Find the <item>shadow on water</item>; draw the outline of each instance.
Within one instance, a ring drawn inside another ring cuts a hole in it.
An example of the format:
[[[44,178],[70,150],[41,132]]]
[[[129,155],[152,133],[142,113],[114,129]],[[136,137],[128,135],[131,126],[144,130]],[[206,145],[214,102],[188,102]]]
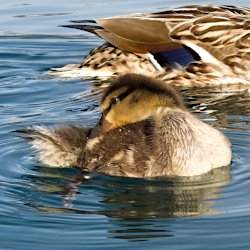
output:
[[[145,240],[149,238],[174,236],[174,232],[168,229],[175,221],[177,217],[196,216],[202,216],[220,213],[224,211],[217,211],[214,207],[217,198],[222,196],[221,191],[223,187],[231,182],[231,174],[230,167],[228,166],[210,172],[202,176],[189,178],[160,179],[142,180],[144,179],[112,177],[96,174],[83,173],[75,169],[60,169],[42,168],[38,167],[39,174],[32,176],[23,176],[23,178],[28,179],[33,183],[39,195],[32,196],[30,201],[24,201],[27,205],[32,207],[41,212],[52,215],[58,214],[99,215],[107,217],[112,228],[107,229],[107,233],[109,237],[133,240]],[[39,196],[39,200],[35,198]]]

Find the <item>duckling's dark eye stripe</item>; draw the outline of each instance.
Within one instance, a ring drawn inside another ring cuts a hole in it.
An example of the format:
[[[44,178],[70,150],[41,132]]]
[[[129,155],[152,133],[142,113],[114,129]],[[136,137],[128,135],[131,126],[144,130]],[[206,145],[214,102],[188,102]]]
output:
[[[135,90],[134,88],[130,88],[128,89],[124,92],[115,98],[118,99],[120,101],[122,101],[124,99]],[[116,104],[111,102],[113,101],[111,101],[108,108],[103,111],[103,113],[104,115],[108,113],[110,110],[112,106],[112,105]]]
[[[135,90],[134,88],[131,88],[127,89],[124,93],[120,94],[117,98],[121,101],[127,97],[129,95]]]

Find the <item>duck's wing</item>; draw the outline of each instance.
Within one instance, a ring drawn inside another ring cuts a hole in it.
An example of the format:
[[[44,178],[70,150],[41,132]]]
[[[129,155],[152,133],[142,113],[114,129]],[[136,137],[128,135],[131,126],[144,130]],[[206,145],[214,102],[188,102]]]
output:
[[[158,36],[154,39],[150,39],[152,36],[150,28],[154,25],[157,27],[166,29],[164,23],[156,20],[152,22],[152,20],[148,21],[141,19],[126,17],[116,17],[114,18],[97,20],[95,24],[88,24],[90,23],[82,24],[78,24],[64,25],[61,27],[73,28],[83,30],[94,34],[109,42],[111,44],[124,51],[139,53],[156,52],[170,50],[182,46],[177,42],[175,42],[167,36],[166,38],[162,39],[158,39]],[[148,32],[144,32],[140,33],[138,31],[141,27],[147,25],[148,29],[149,28]],[[137,25],[132,30],[128,27],[128,32],[124,26],[130,26],[130,22],[135,23],[132,25]],[[123,32],[125,33],[121,35],[119,31],[116,35],[116,25],[118,25]],[[74,23],[78,22],[82,23],[86,20],[81,20],[77,21],[73,21]],[[95,25],[100,22],[103,23],[103,26]],[[138,38],[134,37],[133,38],[133,34],[138,34]],[[112,25],[113,22],[117,24],[115,25]],[[111,29],[107,28],[111,25]]]
[[[139,53],[156,52],[168,50],[179,47],[181,46],[179,42],[175,42],[169,35],[170,32],[165,24],[167,18],[169,23],[179,23],[185,20],[188,20],[193,16],[189,14],[179,14],[179,20],[173,13],[173,11],[168,11],[152,14],[136,14],[112,17],[95,20],[77,20],[71,21],[75,24],[67,25],[62,26],[66,27],[79,29],[96,34],[110,43],[122,50]]]
[[[82,24],[85,21],[74,21],[78,24],[68,26],[68,27],[81,29],[89,31],[98,35],[112,44],[123,50],[138,53],[143,53],[150,52],[152,53],[175,49],[183,45],[190,47],[193,51],[197,53],[204,62],[221,62],[228,65],[239,63],[237,58],[245,58],[249,61],[250,35],[250,9],[242,7],[222,6],[186,6],[157,13],[145,14],[137,14],[100,19]]]

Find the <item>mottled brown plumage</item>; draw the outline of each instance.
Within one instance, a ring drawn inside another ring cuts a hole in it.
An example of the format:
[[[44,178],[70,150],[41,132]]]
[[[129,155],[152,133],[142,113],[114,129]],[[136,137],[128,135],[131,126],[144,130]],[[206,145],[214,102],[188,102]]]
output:
[[[110,55],[105,54],[101,47],[96,50],[93,56],[96,60],[91,60],[92,55],[87,56],[83,63],[92,62],[81,68],[79,75],[84,75],[88,67],[93,69],[92,63],[101,65],[95,70],[91,70],[93,74],[99,75],[102,70],[110,75],[130,72],[141,73],[159,78],[170,84],[189,86],[201,86],[225,84],[233,84],[250,85],[250,8],[231,6],[223,6],[195,5],[193,6],[185,6],[156,13],[146,14],[136,14],[113,17],[89,21],[74,21],[78,24],[69,25],[68,27],[90,31],[107,41],[118,49],[118,54],[127,51],[127,54],[124,54],[121,60],[114,48]],[[152,53],[166,51],[170,51],[185,46],[192,50],[195,58],[200,58],[199,62],[182,67],[171,67],[164,70],[154,57]],[[143,54],[146,58],[145,62],[148,66],[142,68],[141,57]],[[108,65],[101,63],[102,58],[109,61]],[[121,65],[121,61],[127,61],[127,64]],[[70,71],[63,73],[70,76]]]
[[[108,43],[105,43],[99,47],[94,49],[86,56],[81,64],[70,64],[65,66],[61,68],[52,68],[48,75],[53,76],[61,76],[66,78],[83,77],[99,77],[100,79],[112,76],[115,76],[127,73],[135,72],[151,76],[157,73],[159,70],[152,62],[148,54],[138,54],[124,51]]]

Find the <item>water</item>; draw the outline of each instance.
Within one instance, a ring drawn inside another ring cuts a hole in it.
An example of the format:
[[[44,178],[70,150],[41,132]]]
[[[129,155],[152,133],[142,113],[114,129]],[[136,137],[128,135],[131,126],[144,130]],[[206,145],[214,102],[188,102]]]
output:
[[[45,0],[40,3],[34,0],[18,1],[1,1],[0,8],[1,25],[0,36],[0,155],[1,162],[0,171],[0,243],[0,249],[135,249],[250,249],[250,192],[250,164],[250,96],[245,91],[234,95],[221,95],[219,90],[214,88],[181,90],[190,108],[201,118],[220,128],[231,139],[234,158],[231,166],[219,170],[200,179],[153,180],[149,181],[130,178],[109,177],[98,174],[89,174],[88,179],[83,177],[81,171],[74,169],[54,169],[43,166],[36,161],[30,147],[22,140],[13,136],[11,131],[36,124],[41,124],[50,126],[61,123],[92,126],[99,117],[98,98],[92,91],[95,87],[92,82],[85,80],[65,80],[58,78],[50,78],[45,74],[50,67],[60,66],[70,63],[78,63],[87,52],[101,43],[99,39],[85,33],[57,27],[72,19],[94,18],[125,13],[156,11],[163,8],[176,6],[175,1],[124,1],[108,0],[63,2],[58,0],[54,1]],[[247,6],[247,1],[242,1],[229,3]],[[194,0],[193,5],[207,2]],[[190,4],[190,2],[180,1],[178,5]],[[210,3],[224,3],[221,1],[211,1]]]

